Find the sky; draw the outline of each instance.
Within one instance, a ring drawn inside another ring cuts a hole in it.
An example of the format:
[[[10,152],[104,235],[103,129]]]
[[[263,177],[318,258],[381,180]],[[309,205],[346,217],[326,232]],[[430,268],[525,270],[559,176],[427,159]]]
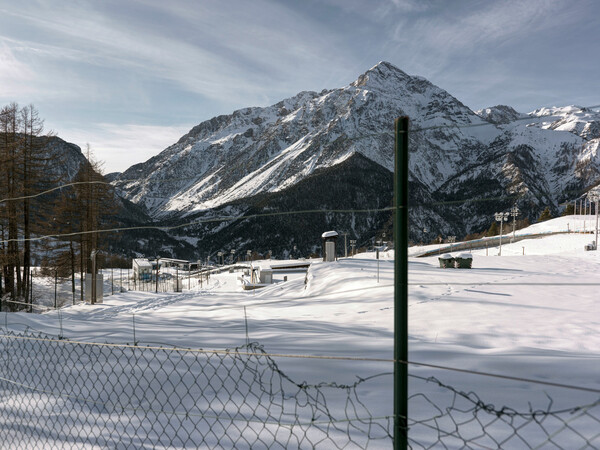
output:
[[[411,75],[424,76],[474,110],[503,103],[525,113],[543,106],[587,105],[600,105],[600,0],[469,0],[449,2],[445,0],[202,0],[80,0],[64,2],[53,0],[0,0],[0,106],[16,101],[19,105],[35,104],[49,131],[82,147],[89,143],[97,160],[104,161],[104,172],[122,171],[157,154],[203,120],[249,106],[267,106],[305,90],[317,91],[345,86],[380,61],[388,61]]]

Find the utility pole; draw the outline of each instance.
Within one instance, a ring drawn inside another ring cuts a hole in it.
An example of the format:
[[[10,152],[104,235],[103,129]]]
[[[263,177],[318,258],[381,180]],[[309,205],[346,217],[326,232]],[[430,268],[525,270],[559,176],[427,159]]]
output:
[[[347,257],[347,239],[348,233],[346,232],[342,232],[342,234],[344,237],[344,243],[345,253],[344,255],[346,259]]]
[[[598,218],[599,220],[598,213],[599,199],[600,199],[597,194],[596,197],[596,203],[595,207],[596,211],[596,217],[595,236],[595,248],[597,251],[598,243]]]
[[[54,308],[57,309],[57,271],[55,268],[55,272],[54,289]]]
[[[96,273],[96,258],[98,251],[99,250],[92,250],[91,255],[92,268],[91,281],[91,297],[90,301],[91,305],[96,303],[97,295],[96,282],[97,278]]]
[[[156,260],[156,284],[155,293],[158,293],[159,274],[159,258],[157,255]]]
[[[456,241],[456,236],[448,236],[447,238],[447,242],[451,244],[450,247],[450,252],[452,252],[452,249],[453,245]]]
[[[584,209],[583,218],[583,229],[584,235],[586,232],[586,224],[587,206],[587,199],[583,199],[583,211]]]
[[[598,210],[600,199],[600,193],[596,192],[593,192],[589,194],[590,202],[594,202],[595,204],[595,214],[596,218],[595,229],[595,239],[594,250],[598,250],[598,218],[599,220]]]
[[[500,237],[499,252],[499,256],[501,256],[502,238],[502,234],[503,222],[508,221],[508,218],[510,214],[509,212],[502,212],[500,213],[495,213],[495,220],[500,222]]]
[[[29,304],[29,312],[32,313],[33,311],[33,279],[32,277],[33,273],[30,268],[30,278],[29,276],[30,284],[30,288],[29,295],[30,293]]]
[[[512,239],[514,242],[515,236],[516,222],[516,218],[519,214],[520,213],[519,209],[517,205],[515,205],[511,208],[510,213],[513,217],[513,235]]]

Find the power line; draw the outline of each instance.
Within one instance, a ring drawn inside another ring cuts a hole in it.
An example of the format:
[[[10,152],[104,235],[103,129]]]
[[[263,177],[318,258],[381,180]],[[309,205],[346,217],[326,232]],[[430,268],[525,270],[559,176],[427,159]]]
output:
[[[68,237],[98,233],[107,233],[136,230],[141,230],[156,229],[166,231],[188,227],[201,224],[219,222],[230,222],[245,219],[252,219],[256,218],[306,214],[325,213],[373,213],[389,211],[393,210],[393,207],[383,207],[385,208],[361,209],[331,209],[327,210],[321,209],[317,209],[297,211],[291,211],[264,213],[260,213],[248,215],[243,215],[202,219],[182,224],[174,225],[147,225],[128,227],[121,227],[106,229],[100,229],[67,233],[58,233],[29,238],[17,238],[0,240],[0,243],[16,242],[35,241],[51,238]]]
[[[77,182],[69,183],[57,186],[39,193],[30,195],[10,198],[0,199],[0,203],[4,203],[6,202],[23,200],[36,198],[49,193],[68,187],[80,185],[99,184],[107,185],[111,185],[111,183],[104,181],[84,181],[82,182]]]

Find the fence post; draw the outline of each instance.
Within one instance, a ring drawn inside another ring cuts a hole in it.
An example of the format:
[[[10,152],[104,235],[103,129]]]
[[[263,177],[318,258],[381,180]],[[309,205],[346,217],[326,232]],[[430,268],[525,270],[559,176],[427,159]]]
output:
[[[155,293],[158,293],[159,277],[159,259],[157,256],[156,261],[156,288]]]
[[[406,362],[408,358],[408,217],[408,162],[409,158],[408,143],[408,133],[409,121],[408,117],[404,116],[395,120],[395,165],[394,188],[394,242],[395,250],[394,273],[394,392],[394,450],[408,449],[408,366]]]
[[[54,307],[56,310],[57,306],[57,270],[55,270],[54,290]]]
[[[33,273],[31,269],[30,270],[30,278],[29,276],[30,282],[30,290],[29,295],[30,293],[29,306],[29,312],[32,313],[33,311],[33,279],[32,277]]]

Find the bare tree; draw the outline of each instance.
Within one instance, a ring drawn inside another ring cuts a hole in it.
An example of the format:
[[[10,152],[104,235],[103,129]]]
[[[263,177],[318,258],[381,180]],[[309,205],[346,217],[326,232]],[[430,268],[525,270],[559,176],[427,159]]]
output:
[[[104,236],[99,231],[104,224],[108,224],[115,209],[114,193],[111,185],[106,181],[101,173],[102,169],[101,164],[95,159],[88,143],[86,149],[87,163],[80,170],[75,179],[79,184],[75,186],[73,203],[79,212],[79,217],[77,221],[78,228],[79,254],[79,264],[81,277],[83,281],[83,272],[87,267],[87,273],[92,273],[92,270],[97,271],[97,267],[93,267],[90,258],[92,251],[102,249],[105,243]],[[81,298],[83,301],[83,285],[81,291]]]
[[[0,133],[2,137],[0,147],[0,154],[2,170],[2,177],[5,183],[3,193],[5,197],[3,211],[4,215],[3,222],[7,230],[3,240],[5,244],[4,255],[4,274],[5,292],[11,295],[14,300],[17,296],[17,286],[20,282],[18,234],[17,202],[16,198],[20,190],[16,171],[18,139],[18,106],[15,102],[0,109]],[[14,283],[17,278],[17,284]]]
[[[60,180],[52,180],[48,178],[54,171],[47,168],[55,159],[44,146],[52,133],[43,135],[43,120],[39,117],[39,113],[33,105],[28,105],[20,109],[19,160],[17,171],[22,184],[22,206],[23,250],[23,271],[22,282],[18,290],[19,295],[28,298],[29,280],[32,254],[31,247],[31,233],[36,228],[32,226],[32,196],[36,194],[49,185],[53,185]],[[44,215],[38,214],[38,219]],[[37,220],[38,225],[42,220]]]
[[[2,184],[0,189],[3,199],[0,205],[0,231],[2,235],[1,258],[4,286],[4,293],[8,293],[13,299],[29,297],[29,276],[32,258],[31,237],[39,220],[32,220],[33,215],[32,200],[46,186],[54,181],[48,179],[48,165],[55,160],[44,148],[50,134],[43,135],[43,122],[33,104],[22,108],[14,102],[0,109],[0,177]]]

